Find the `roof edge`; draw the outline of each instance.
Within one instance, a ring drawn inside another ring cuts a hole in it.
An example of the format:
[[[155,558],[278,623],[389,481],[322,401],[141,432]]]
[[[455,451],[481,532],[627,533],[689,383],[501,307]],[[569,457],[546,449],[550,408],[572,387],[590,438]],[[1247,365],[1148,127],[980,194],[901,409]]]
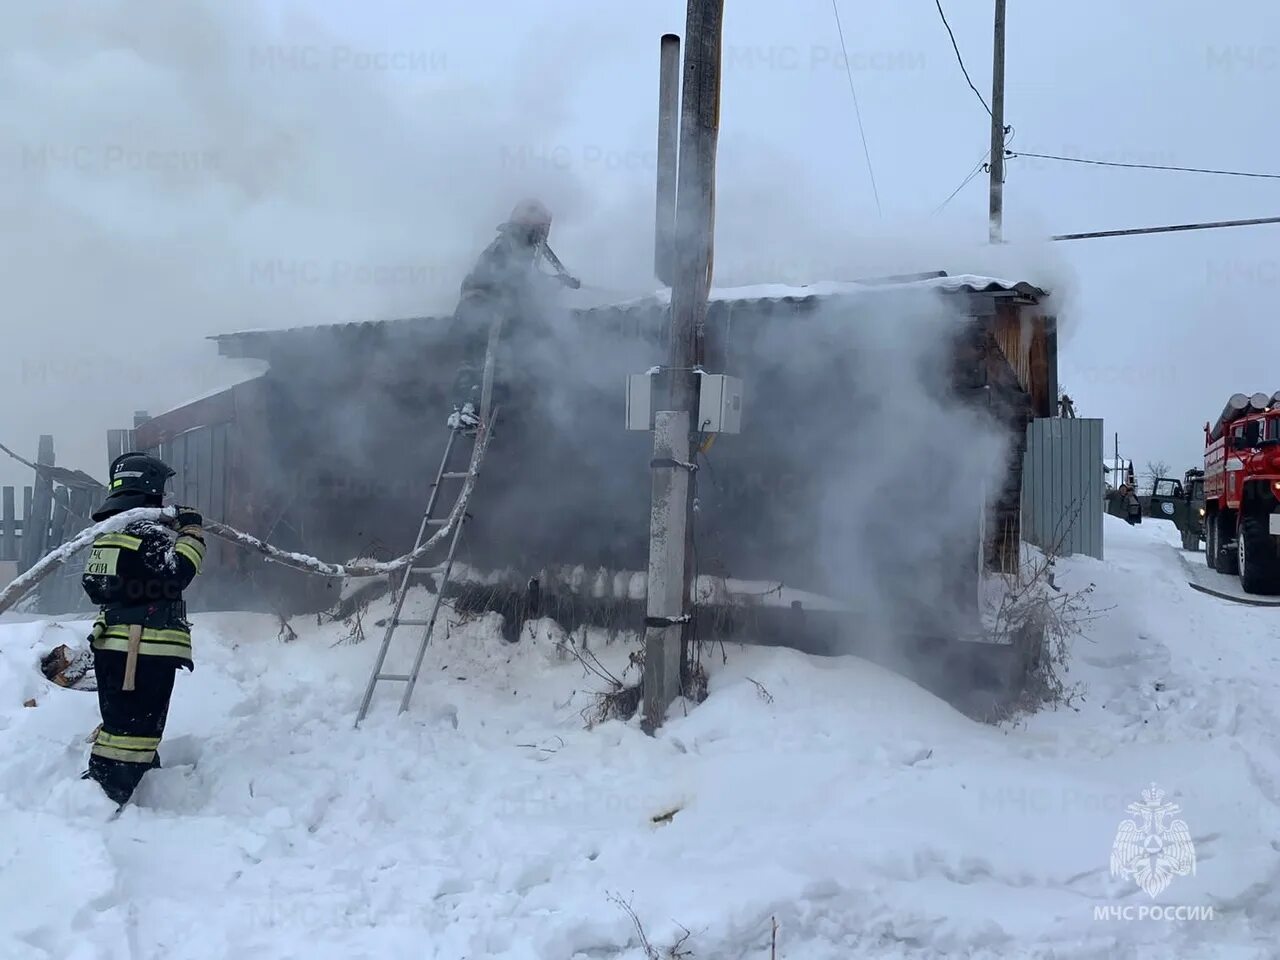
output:
[[[1051,295],[1049,291],[1028,281],[1012,281],[995,277],[971,274],[949,275],[944,270],[924,273],[896,275],[852,281],[822,281],[804,285],[766,284],[712,288],[708,296],[709,301],[758,302],[801,302],[816,299],[893,292],[933,290],[948,294],[977,294],[1006,297],[1020,296],[1038,301]],[[446,315],[393,318],[275,328],[260,328],[209,335],[205,339],[217,342],[220,356],[252,358],[257,355],[243,353],[236,347],[253,339],[323,330],[329,332],[448,320]],[[648,295],[621,301],[574,309],[574,313],[595,313],[615,309],[631,309],[651,304],[670,303],[671,291],[669,287],[662,287]]]

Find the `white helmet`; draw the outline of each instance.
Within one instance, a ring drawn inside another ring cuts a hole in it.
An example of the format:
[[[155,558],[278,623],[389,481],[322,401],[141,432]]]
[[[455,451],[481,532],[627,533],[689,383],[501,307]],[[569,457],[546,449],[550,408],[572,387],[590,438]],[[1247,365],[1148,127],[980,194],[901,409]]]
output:
[[[531,198],[526,198],[515,205],[508,220],[511,225],[527,228],[541,240],[545,240],[549,234],[552,218],[550,210],[539,200]]]

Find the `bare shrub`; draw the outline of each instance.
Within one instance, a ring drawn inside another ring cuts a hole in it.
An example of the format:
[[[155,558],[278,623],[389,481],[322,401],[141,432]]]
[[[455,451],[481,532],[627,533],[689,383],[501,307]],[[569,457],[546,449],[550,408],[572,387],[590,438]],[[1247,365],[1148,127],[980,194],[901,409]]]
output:
[[[1051,584],[1053,558],[1034,548],[1028,548],[1030,554],[1015,574],[996,574],[994,591],[989,591],[990,607],[984,612],[990,638],[1026,651],[1030,661],[1021,693],[1006,709],[1006,718],[1013,714],[1033,711],[1044,705],[1072,705],[1083,693],[1081,685],[1067,683],[1071,640],[1084,636],[1084,627],[1098,616],[1088,601],[1096,586],[1091,583],[1081,590],[1065,591]]]
[[[348,628],[348,632],[338,639],[332,646],[348,644],[352,645],[362,643],[366,640],[366,634],[363,625],[363,620],[368,611],[370,602],[366,601],[359,604],[352,610],[351,614],[342,621]]]
[[[588,729],[612,719],[627,721],[634,717],[639,708],[642,697],[642,682],[629,684],[609,670],[586,644],[586,631],[584,627],[582,644],[578,643],[570,633],[556,643],[557,653],[575,660],[583,667],[585,672],[604,683],[607,688],[593,693],[593,702],[583,710],[582,717]],[[638,667],[642,673],[643,655],[641,651],[633,651],[630,655],[623,676]]]
[[[277,611],[276,614],[279,624],[279,630],[277,639],[283,643],[289,643],[294,641],[298,638],[298,634],[291,625],[288,617],[285,613]]]
[[[1067,682],[1071,641],[1085,638],[1085,627],[1106,611],[1095,609],[1090,600],[1097,586],[1091,583],[1079,590],[1065,591],[1055,583],[1055,565],[1079,512],[1070,504],[1060,520],[1047,550],[1023,542],[1016,565],[989,576],[984,585],[982,617],[989,638],[1026,652],[1028,661],[1022,689],[1013,701],[1003,706],[994,720],[1005,720],[1051,705],[1072,707],[1083,694],[1083,686]]]
[[[683,935],[672,945],[664,949],[660,949],[654,946],[649,939],[641,921],[632,906],[630,900],[625,901],[616,894],[610,894],[608,899],[626,913],[632,922],[642,950],[647,960],[685,960],[694,956],[692,952],[683,947],[691,935],[689,930],[680,924]]]

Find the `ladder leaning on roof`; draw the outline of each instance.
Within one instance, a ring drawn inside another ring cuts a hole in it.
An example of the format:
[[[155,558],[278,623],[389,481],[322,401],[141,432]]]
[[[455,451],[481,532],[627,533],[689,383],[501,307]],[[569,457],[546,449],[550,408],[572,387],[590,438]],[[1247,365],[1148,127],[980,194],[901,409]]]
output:
[[[357,727],[366,716],[379,681],[406,683],[398,711],[402,713],[408,708],[443,600],[464,525],[469,516],[464,509],[449,539],[449,548],[428,618],[423,619],[403,618],[402,612],[414,572],[433,572],[438,568],[409,565],[405,568],[395,595],[395,604],[354,723]],[[457,419],[451,420],[451,428],[413,548],[415,553],[430,536],[433,528],[445,525],[457,504],[437,516],[441,487],[444,482],[461,482],[460,492],[473,487],[481,465],[474,455],[475,446],[496,421],[499,408],[490,409],[495,361],[502,323],[499,317],[491,324],[485,360],[480,424],[472,430]],[[423,629],[412,667],[407,674],[384,673],[384,668],[394,632],[399,627],[419,627]],[[460,436],[470,440],[472,451],[466,471],[449,470],[449,464]]]

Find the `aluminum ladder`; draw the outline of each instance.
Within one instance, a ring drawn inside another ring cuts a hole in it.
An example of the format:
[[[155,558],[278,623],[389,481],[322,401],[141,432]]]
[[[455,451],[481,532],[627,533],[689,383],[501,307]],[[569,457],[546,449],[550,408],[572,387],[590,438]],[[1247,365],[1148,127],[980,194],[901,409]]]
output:
[[[394,610],[388,622],[377,658],[363,696],[355,723],[357,727],[366,716],[378,684],[383,681],[402,682],[406,684],[399,708],[400,713],[405,712],[409,705],[443,600],[467,516],[464,509],[450,536],[448,552],[428,619],[402,618],[402,611],[410,586],[411,577],[416,572],[434,573],[440,567],[406,566],[397,589]],[[468,469],[461,471],[449,471],[449,464],[459,437],[468,435],[472,445],[472,453],[483,431],[490,430],[497,416],[496,408],[489,419],[469,434],[461,425],[451,429],[413,548],[416,552],[430,536],[433,529],[447,524],[449,515],[457,504],[442,516],[435,516],[444,482],[467,482],[474,474],[478,476],[480,465],[468,456]],[[390,674],[382,671],[397,627],[419,627],[423,630],[411,671],[406,674]]]
[[[396,596],[395,605],[355,720],[356,728],[366,716],[379,681],[402,682],[406,684],[399,708],[401,714],[408,708],[441,606],[467,516],[464,509],[453,531],[442,574],[428,619],[406,619],[401,616],[413,572],[433,573],[436,569],[409,564],[405,569]],[[480,423],[473,433],[459,425],[452,426],[413,548],[415,553],[429,537],[432,528],[444,526],[457,503],[442,517],[435,516],[442,484],[447,481],[462,481],[463,489],[474,473],[478,476],[480,464],[475,461],[475,445],[484,437],[487,443],[498,414],[498,408],[491,408],[498,346],[504,324],[502,315],[496,315],[491,323],[488,333],[482,379]],[[423,627],[423,632],[411,671],[407,674],[386,674],[383,670],[394,632],[400,626]],[[450,460],[460,434],[471,439],[472,448],[466,471],[449,471]]]

